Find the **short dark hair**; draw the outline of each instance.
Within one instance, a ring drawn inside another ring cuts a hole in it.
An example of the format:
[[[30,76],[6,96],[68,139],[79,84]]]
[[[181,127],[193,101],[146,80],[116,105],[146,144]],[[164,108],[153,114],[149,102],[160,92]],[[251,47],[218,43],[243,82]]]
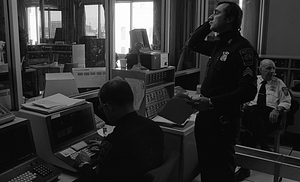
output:
[[[223,2],[219,2],[218,5],[223,4],[228,4],[228,5],[225,9],[226,16],[228,17],[232,16],[234,17],[233,26],[234,28],[239,29],[241,28],[242,19],[243,15],[243,11],[241,10],[240,6],[233,2],[229,1],[221,1]]]
[[[113,103],[119,106],[124,106],[129,104],[133,104],[134,96],[131,88],[128,82],[125,81],[121,78],[115,78],[107,82],[103,85],[99,91],[98,96],[103,104],[109,103]]]

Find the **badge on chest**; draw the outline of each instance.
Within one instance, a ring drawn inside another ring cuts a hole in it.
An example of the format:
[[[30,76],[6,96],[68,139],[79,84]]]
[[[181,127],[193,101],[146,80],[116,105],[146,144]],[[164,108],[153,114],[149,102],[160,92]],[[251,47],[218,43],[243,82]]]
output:
[[[221,58],[220,56],[220,61],[226,61],[227,59],[228,54],[229,56],[229,52],[228,51],[224,51],[222,54]]]

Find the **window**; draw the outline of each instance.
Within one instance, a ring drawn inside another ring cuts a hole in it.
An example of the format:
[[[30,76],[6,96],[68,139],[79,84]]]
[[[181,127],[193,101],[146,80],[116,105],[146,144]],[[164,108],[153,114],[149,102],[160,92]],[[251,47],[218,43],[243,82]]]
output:
[[[153,44],[153,2],[146,1],[148,2],[134,2],[124,3],[122,2],[116,3],[115,8],[115,49],[116,53],[121,54],[126,54],[129,52],[130,44],[130,40],[129,31],[133,29],[141,28],[145,28],[147,31],[148,37],[150,44]]]
[[[29,44],[32,45],[38,44],[39,38],[40,20],[40,14],[39,7],[29,7],[27,8],[28,26],[28,36]]]
[[[98,38],[105,38],[105,21],[104,10],[102,5],[85,5],[85,12],[86,20],[85,28],[86,36],[95,36]]]
[[[62,24],[61,11],[52,11],[48,10],[50,11],[45,11],[45,38],[51,39],[49,38],[54,38],[55,34],[55,33],[56,28],[62,28]]]

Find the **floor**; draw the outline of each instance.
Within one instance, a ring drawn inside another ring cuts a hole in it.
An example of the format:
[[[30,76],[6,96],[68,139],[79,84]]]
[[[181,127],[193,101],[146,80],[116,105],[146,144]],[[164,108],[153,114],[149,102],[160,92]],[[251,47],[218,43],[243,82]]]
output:
[[[270,174],[262,173],[257,171],[253,171],[252,169],[250,177],[246,178],[243,182],[273,182],[273,175],[268,175]],[[295,156],[299,157],[300,156],[300,152],[298,151],[293,150],[293,148],[284,146],[283,145],[280,149],[280,153],[288,155]],[[196,177],[192,182],[201,182],[200,175]],[[283,182],[298,182],[296,181],[283,178],[282,181]]]

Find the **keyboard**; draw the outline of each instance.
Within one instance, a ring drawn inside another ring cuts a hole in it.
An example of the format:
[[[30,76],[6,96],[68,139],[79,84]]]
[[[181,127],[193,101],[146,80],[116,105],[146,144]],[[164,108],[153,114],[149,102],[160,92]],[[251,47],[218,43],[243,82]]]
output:
[[[14,182],[18,181],[23,182],[31,182],[35,180],[38,176],[38,174],[44,177],[52,173],[52,170],[49,168],[41,164],[39,164],[39,165],[32,168],[32,171],[26,171],[23,173],[9,180],[8,182]]]
[[[75,160],[78,154],[82,151],[83,151],[90,157],[91,157],[95,155],[95,151],[94,153],[91,149],[87,148],[83,148],[85,149],[82,149],[78,151],[71,154],[70,157],[74,160]]]
[[[15,119],[15,115],[12,113],[5,107],[1,104],[0,105],[0,124],[3,124],[11,121]]]

